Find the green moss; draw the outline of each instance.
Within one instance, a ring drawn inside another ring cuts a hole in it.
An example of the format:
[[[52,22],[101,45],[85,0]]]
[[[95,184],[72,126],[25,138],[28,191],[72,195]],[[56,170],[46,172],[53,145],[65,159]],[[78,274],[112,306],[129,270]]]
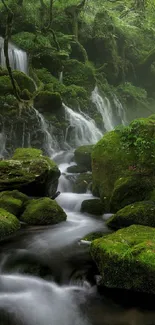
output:
[[[16,190],[12,190],[14,191],[8,191],[0,192],[0,208],[4,209],[14,215],[18,217],[23,210],[25,205],[29,199],[26,195]]]
[[[43,157],[43,155],[42,150],[37,149],[33,148],[17,148],[14,153],[12,159],[17,160],[24,160],[39,159]]]
[[[42,198],[37,200],[33,200],[27,205],[26,209],[21,217],[21,220],[29,224],[34,225],[44,225],[55,224],[66,220],[67,217],[65,213],[62,208],[58,205],[56,201],[52,200],[49,198]]]
[[[104,204],[98,199],[91,199],[89,200],[84,200],[81,205],[81,211],[84,212],[94,215],[102,215],[104,213],[105,209]]]
[[[39,34],[36,36],[35,34],[27,32],[21,32],[17,34],[15,34],[12,36],[12,40],[21,48],[29,53],[36,53],[36,51],[39,51],[45,48],[51,48],[51,46],[50,42],[47,37],[43,36],[44,35]]]
[[[91,67],[76,60],[68,60],[64,62],[64,84],[68,86],[70,85],[83,86],[86,90],[90,91],[89,92],[93,90],[95,86],[95,80],[93,68],[92,70]]]
[[[17,83],[21,91],[24,91],[26,89],[31,93],[33,93],[36,89],[35,85],[33,81],[29,76],[24,73],[20,71],[14,71],[13,74],[13,76]]]
[[[90,186],[92,182],[92,174],[90,173],[83,173],[83,174],[78,176],[76,179],[76,180],[73,186],[73,192],[76,193],[86,193],[88,188],[90,188]]]
[[[38,93],[34,99],[34,107],[40,111],[45,112],[58,113],[56,112],[61,111],[62,114],[62,101],[60,96],[59,93],[57,93],[46,91],[42,91]]]
[[[125,207],[120,210],[113,216],[109,219],[108,218],[107,224],[109,227],[117,229],[130,226],[130,225],[134,224],[147,225],[145,226],[155,227],[155,217],[154,219],[155,211],[155,206],[154,202],[148,201],[144,201],[140,202],[137,202],[133,204],[125,206]]]
[[[16,217],[12,214],[1,208],[0,209],[0,240],[2,240],[6,237],[17,231],[19,228],[20,230],[20,223]]]
[[[91,154],[93,150],[94,146],[92,145],[84,145],[86,146],[81,146],[76,149],[74,153],[75,160],[78,165],[80,166],[84,166],[88,169],[86,170],[91,170]]]
[[[148,103],[147,98],[147,94],[146,90],[139,87],[137,87],[128,82],[127,82],[123,84],[120,84],[117,88],[118,95],[120,96],[122,103],[128,107],[130,109],[134,108],[134,110],[137,108],[146,107],[146,106]]]
[[[91,254],[99,269],[104,285],[108,287],[130,289],[138,291],[146,292],[155,294],[155,257],[154,253],[155,249],[155,229],[150,227],[135,225],[126,228],[118,231],[96,240],[92,242],[91,247]]]
[[[152,180],[148,177],[141,175],[132,175],[134,176],[123,177],[117,180],[114,186],[114,189],[111,196],[110,205],[110,211],[115,212],[126,206],[132,203],[144,200],[149,197],[149,194],[153,188],[153,184]]]
[[[20,149],[16,149],[15,153],[12,160],[8,160],[0,161],[0,191],[6,190],[17,189],[29,195],[37,196],[41,196],[46,194],[50,187],[51,195],[54,195],[56,191],[58,183],[58,179],[60,175],[60,171],[58,169],[57,165],[47,157],[44,157],[41,150],[29,148],[22,148]]]
[[[83,240],[90,241],[92,241],[101,237],[103,237],[104,233],[102,232],[94,232],[92,233],[91,233],[87,235],[83,238]]]
[[[0,76],[0,95],[2,95],[3,96],[12,94],[13,95],[14,93],[12,85],[10,79],[8,75],[3,75],[5,76]],[[16,83],[18,91],[19,91],[19,87],[18,87],[17,83]]]
[[[109,202],[111,195],[113,191],[115,182],[121,177],[132,176],[138,177],[138,175],[145,178],[146,177],[146,192],[148,188],[149,181],[147,181],[147,178],[151,176],[152,178],[152,182],[154,182],[155,144],[154,136],[155,132],[155,122],[153,118],[146,118],[134,120],[128,127],[122,127],[106,134],[104,136],[94,147],[92,155],[93,186],[93,190],[94,194],[99,194],[102,200]]]

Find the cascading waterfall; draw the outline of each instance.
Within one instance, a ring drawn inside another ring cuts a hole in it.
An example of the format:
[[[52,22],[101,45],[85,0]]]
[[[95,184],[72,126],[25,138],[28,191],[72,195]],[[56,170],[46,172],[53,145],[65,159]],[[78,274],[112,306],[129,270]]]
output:
[[[9,48],[8,53],[9,55],[10,65],[13,70],[17,70],[21,71],[25,73],[28,73],[28,61],[27,54],[26,52],[22,50],[17,48],[14,44],[10,43],[9,44]],[[0,65],[5,68],[6,66],[6,64],[4,52],[4,40],[1,36],[0,38]]]
[[[59,150],[59,147],[57,141],[54,136],[52,136],[48,129],[48,126],[42,114],[37,111],[33,106],[33,110],[35,111],[36,116],[40,123],[40,127],[44,134],[45,135],[44,148],[48,155],[51,157],[55,154],[55,152]]]
[[[69,122],[69,126],[67,131],[66,134],[66,141],[70,140],[69,142],[71,141],[74,147],[76,147],[82,145],[90,144],[94,144],[102,137],[102,133],[97,127],[93,119],[92,119],[87,115],[80,111],[79,113],[74,111],[70,108],[64,104],[63,105],[65,110],[66,118]]]
[[[115,94],[112,94],[114,104],[116,112],[116,114],[114,114],[112,105],[111,104],[110,100],[106,97],[103,98],[99,93],[98,87],[96,86],[91,95],[91,99],[92,101],[95,105],[97,109],[97,110],[102,117],[103,122],[105,130],[108,131],[109,131],[113,130],[116,125],[121,123],[121,124],[125,125],[127,123],[126,120],[125,111],[121,103]],[[116,118],[120,117],[119,118],[119,120],[117,123]]]
[[[101,114],[106,131],[110,131],[114,129],[113,117],[113,113],[111,105],[109,99],[107,97],[103,98],[100,95],[98,89],[98,87],[96,86],[92,93],[91,98],[92,102],[94,103],[96,107],[98,112]]]

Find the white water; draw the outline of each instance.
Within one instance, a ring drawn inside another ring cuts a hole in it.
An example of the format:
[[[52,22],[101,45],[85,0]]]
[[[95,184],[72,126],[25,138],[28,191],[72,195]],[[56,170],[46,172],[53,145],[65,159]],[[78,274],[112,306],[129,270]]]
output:
[[[62,83],[63,83],[63,71],[61,71],[59,77],[59,82]]]
[[[64,104],[63,105],[63,106],[65,110],[66,120],[68,120],[70,125],[66,133],[66,140],[68,139],[68,135],[71,128],[70,136],[69,134],[70,140],[71,140],[74,147],[76,147],[82,145],[90,144],[94,144],[101,138],[103,134],[102,133],[97,127],[93,119],[92,119],[87,115],[80,111],[79,113],[74,111],[70,108]]]
[[[112,94],[114,105],[115,106],[113,110],[113,108],[111,104],[109,99],[105,96],[104,99],[99,93],[98,87],[96,86],[91,95],[91,99],[92,101],[95,105],[98,112],[102,117],[103,122],[105,130],[108,131],[109,131],[113,130],[118,123],[123,124],[123,125],[127,124],[125,111],[121,103],[115,94]],[[119,117],[119,122],[116,121],[116,116],[117,117]],[[116,114],[115,114],[114,114],[114,110],[115,108]]]
[[[59,149],[58,144],[54,136],[52,136],[48,129],[48,125],[45,120],[42,114],[37,111],[33,106],[32,110],[33,109],[36,115],[36,116],[40,123],[40,128],[43,132],[45,136],[44,147],[45,150],[49,156],[49,157],[53,157],[55,153]]]
[[[8,53],[9,55],[10,65],[13,70],[17,70],[21,71],[25,73],[28,73],[28,62],[27,53],[24,51],[16,47],[14,44],[10,43],[9,44],[9,48]],[[5,68],[6,66],[6,64],[4,52],[4,40],[1,36],[0,38],[0,65]]]

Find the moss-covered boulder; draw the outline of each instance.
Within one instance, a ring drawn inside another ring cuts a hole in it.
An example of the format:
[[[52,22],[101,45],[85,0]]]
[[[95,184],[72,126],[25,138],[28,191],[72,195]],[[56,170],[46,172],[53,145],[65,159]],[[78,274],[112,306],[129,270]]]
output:
[[[20,71],[14,71],[13,74],[13,76],[17,83],[21,91],[23,91],[27,89],[30,92],[28,93],[32,93],[35,92],[36,88],[36,87],[33,80],[27,75],[24,73]]]
[[[89,172],[91,169],[91,156],[94,146],[92,145],[83,145],[85,146],[81,146],[76,149],[74,153],[74,157],[77,164],[77,165],[82,166],[84,166]]]
[[[0,78],[0,96],[12,95],[14,94],[13,88],[11,82],[11,81],[8,75],[1,75]],[[20,90],[16,82],[17,89],[18,91]]]
[[[43,156],[42,151],[37,149],[29,148],[16,149],[16,150],[11,160],[4,160],[0,161],[0,191],[17,189],[22,192],[29,195],[36,196],[44,196],[49,190],[51,195],[54,195],[56,191],[58,183],[58,179],[60,175],[60,171],[55,163],[47,157]]]
[[[45,91],[40,91],[36,96],[34,99],[34,107],[41,112],[47,112],[59,114],[62,114],[62,101],[60,96],[59,93],[55,92]]]
[[[126,177],[122,177],[117,180],[114,185],[114,189],[111,196],[110,205],[110,211],[112,212],[116,212],[126,206],[132,203],[144,200],[149,198],[153,189],[152,178],[141,175],[137,175],[131,176],[133,175]]]
[[[121,177],[125,177],[130,176],[137,177],[137,175],[151,178],[152,184],[155,184],[154,170],[155,166],[155,121],[152,117],[148,118],[134,120],[129,126],[117,128],[115,130],[105,134],[104,136],[94,147],[92,155],[93,188],[93,193],[100,196],[101,200],[109,202],[113,191],[115,182]],[[148,182],[146,181],[147,191],[148,187]]]
[[[94,89],[95,85],[95,79],[94,72],[92,68],[92,67],[87,64],[84,64],[76,60],[72,59],[73,60],[66,60],[64,63],[64,74],[63,81],[64,79],[64,84],[68,86],[70,85],[74,85],[84,87],[87,91],[91,92]]]
[[[155,253],[154,255],[155,247],[155,229],[150,227],[142,226],[138,225],[134,225],[120,230],[114,233],[93,241],[91,245],[91,253],[92,257],[96,263],[100,273],[102,277],[102,281],[105,286],[112,288],[119,288],[128,289],[155,294]]]
[[[29,199],[28,196],[22,193],[17,190],[12,190],[14,191],[8,191],[0,192],[0,208],[4,209],[12,214],[16,216],[19,216],[23,211],[25,205]]]
[[[65,212],[63,210],[58,204],[55,200],[51,200],[50,198],[40,198],[42,199],[33,200],[29,202],[24,212],[21,217],[21,220],[31,225],[51,225],[56,224],[60,222],[65,221],[67,217]]]
[[[104,213],[105,209],[105,208],[102,202],[98,199],[92,199],[88,200],[84,200],[81,205],[81,211],[84,212],[95,215],[102,215]]]
[[[77,177],[75,182],[73,186],[73,192],[76,193],[86,193],[87,190],[90,189],[92,181],[92,174],[90,173],[85,173],[78,175],[78,177]]]
[[[20,223],[18,219],[15,216],[4,209],[0,207],[0,240],[2,240],[6,237],[10,235],[20,229]]]
[[[107,225],[110,227],[115,229],[119,229],[125,227],[127,227],[133,224],[145,225],[146,226],[155,227],[155,202],[147,201],[143,201],[141,202],[137,202],[133,204],[125,206],[125,207],[120,210],[109,219],[108,218]]]

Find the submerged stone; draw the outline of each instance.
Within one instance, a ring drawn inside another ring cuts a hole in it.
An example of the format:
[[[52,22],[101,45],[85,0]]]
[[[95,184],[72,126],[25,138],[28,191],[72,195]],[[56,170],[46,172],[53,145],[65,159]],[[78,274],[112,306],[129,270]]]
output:
[[[84,200],[81,205],[81,210],[82,212],[86,212],[90,214],[97,215],[102,215],[104,212],[104,208],[105,210],[104,204],[99,200],[101,199],[91,199],[89,200]]]
[[[119,288],[128,289],[155,294],[155,229],[150,227],[142,226],[138,225],[134,225],[127,228],[121,229],[114,233],[93,241],[90,249],[92,257],[97,265],[97,266],[102,277],[102,283],[106,286],[112,288]]]
[[[64,211],[58,204],[55,200],[51,200],[50,198],[40,198],[42,199],[33,200],[29,202],[24,212],[21,217],[21,220],[31,225],[51,225],[56,224],[60,222],[65,221],[67,217],[65,212]]]

